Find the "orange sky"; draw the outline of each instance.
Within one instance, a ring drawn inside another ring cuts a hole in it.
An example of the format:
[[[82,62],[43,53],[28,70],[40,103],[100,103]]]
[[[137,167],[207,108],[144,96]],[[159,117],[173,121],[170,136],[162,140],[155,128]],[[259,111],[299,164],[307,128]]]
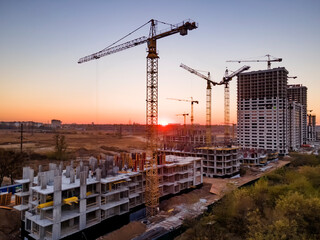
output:
[[[0,3],[0,27],[1,31],[0,46],[0,121],[25,121],[48,122],[52,119],[60,119],[64,123],[145,123],[146,93],[146,44],[134,47],[130,49],[83,64],[76,64],[79,58],[103,49],[152,18],[175,24],[187,18],[191,18],[199,23],[199,28],[189,32],[187,36],[173,35],[157,41],[159,56],[159,122],[183,123],[183,118],[175,115],[190,112],[190,104],[168,100],[168,98],[190,99],[191,96],[200,103],[194,106],[195,123],[205,124],[206,81],[178,67],[183,63],[195,69],[210,71],[213,80],[220,82],[227,66],[229,70],[236,70],[245,64],[227,63],[226,60],[237,59],[265,59],[264,55],[269,54],[283,58],[282,63],[273,63],[273,67],[286,67],[290,76],[298,76],[298,79],[289,79],[289,84],[302,84],[308,87],[308,106],[317,116],[320,110],[318,91],[320,87],[317,70],[320,63],[320,29],[318,25],[320,21],[320,1],[312,1],[306,4],[302,1],[283,2],[274,0],[264,1],[234,1],[228,2],[198,1],[161,1],[155,2],[143,1],[99,1],[94,4],[71,0],[46,2],[41,1],[23,2],[6,1]],[[217,86],[212,89],[212,124],[222,124],[224,120],[224,94],[223,86]],[[230,83],[230,122],[236,122],[236,78]],[[145,27],[124,40],[128,41],[141,36],[148,36],[149,27]],[[250,63],[251,70],[266,69],[266,63]],[[158,30],[166,29],[168,25],[159,24]],[[229,14],[226,19],[226,8]]]

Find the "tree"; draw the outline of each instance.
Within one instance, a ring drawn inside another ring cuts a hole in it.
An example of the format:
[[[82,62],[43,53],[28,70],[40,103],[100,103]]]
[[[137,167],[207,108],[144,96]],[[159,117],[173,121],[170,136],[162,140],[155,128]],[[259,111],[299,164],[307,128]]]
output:
[[[11,155],[11,156],[8,161],[7,172],[7,177],[9,177],[11,181],[11,184],[14,184],[14,180],[21,172],[23,164],[24,158],[24,154],[19,152],[13,152]]]
[[[7,170],[8,155],[7,151],[6,151],[2,149],[0,149],[0,185],[1,187],[4,177],[6,176]]]
[[[64,135],[57,134],[54,136],[55,144],[55,155],[56,159],[61,160],[63,160],[64,159],[66,155],[67,145],[66,140]]]
[[[14,151],[10,151],[2,149],[0,149],[0,187],[2,183],[4,178],[5,177],[9,177],[11,180],[11,184],[15,183],[14,182],[14,180],[21,172],[21,168],[23,164],[24,158],[25,157],[23,153],[16,152]]]

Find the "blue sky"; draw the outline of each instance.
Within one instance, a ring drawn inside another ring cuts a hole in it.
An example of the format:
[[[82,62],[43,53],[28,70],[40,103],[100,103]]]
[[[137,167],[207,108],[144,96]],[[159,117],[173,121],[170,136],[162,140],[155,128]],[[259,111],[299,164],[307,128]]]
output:
[[[186,112],[190,114],[190,107],[188,103],[170,101],[165,98],[188,98],[192,96],[201,103],[195,106],[195,122],[205,124],[205,81],[179,68],[180,62],[197,69],[210,71],[214,80],[220,81],[227,66],[231,71],[240,68],[243,64],[225,62],[231,59],[260,59],[267,54],[283,58],[283,63],[273,63],[272,67],[286,67],[291,76],[298,76],[297,80],[289,79],[290,84],[300,83],[308,87],[308,109],[313,109],[315,114],[320,113],[319,97],[317,96],[320,86],[316,70],[320,64],[320,1],[245,1],[74,1],[9,1],[1,0],[0,5],[0,121],[29,120],[46,122],[55,117],[65,122],[85,122],[112,123],[145,122],[146,48],[145,44],[85,64],[76,64],[79,58],[102,49],[153,18],[165,22],[174,24],[190,18],[199,23],[199,27],[183,37],[177,34],[158,41],[159,61],[159,121],[176,122],[183,123],[183,118],[175,115]],[[213,123],[223,123],[223,86],[213,88]],[[236,122],[236,80],[231,81],[231,121]],[[148,35],[149,27],[145,27],[125,40]],[[252,70],[266,69],[266,63],[249,63]],[[159,24],[158,29],[166,28],[166,25]]]

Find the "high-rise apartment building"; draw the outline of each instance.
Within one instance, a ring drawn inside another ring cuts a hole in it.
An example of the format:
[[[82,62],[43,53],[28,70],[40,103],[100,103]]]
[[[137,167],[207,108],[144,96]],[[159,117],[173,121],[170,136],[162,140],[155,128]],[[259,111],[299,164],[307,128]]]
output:
[[[295,151],[296,151],[300,148],[303,143],[303,123],[304,117],[303,112],[304,106],[294,101],[292,102],[289,101],[288,106],[288,137],[289,149]]]
[[[309,114],[308,116],[307,129],[307,141],[310,143],[314,143],[312,142],[316,141],[316,116],[314,115]]]
[[[307,87],[303,86],[300,84],[296,84],[292,85],[288,85],[288,92],[287,90],[288,97],[288,101],[291,102],[295,102],[302,105],[301,113],[301,116],[302,120],[301,125],[302,143],[300,144],[306,144],[307,140]]]
[[[238,104],[237,106],[238,110],[237,112],[238,128],[237,130],[239,146],[243,148],[262,149],[269,151],[275,151],[281,154],[288,154],[288,127],[287,110],[288,106],[287,89],[287,79],[288,71],[283,67],[281,68],[277,68],[259,71],[246,72],[239,74],[237,83],[238,89],[237,100]]]

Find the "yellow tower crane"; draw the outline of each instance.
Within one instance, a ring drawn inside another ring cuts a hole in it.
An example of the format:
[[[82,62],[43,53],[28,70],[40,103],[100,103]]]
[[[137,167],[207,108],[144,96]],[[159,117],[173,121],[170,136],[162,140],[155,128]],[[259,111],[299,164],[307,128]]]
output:
[[[194,21],[188,20],[182,22],[174,25],[168,24],[170,28],[160,32],[156,31],[158,23],[164,23],[156,20],[152,19],[124,37],[102,50],[79,59],[78,64],[97,59],[114,53],[146,43],[148,48],[147,61],[147,71],[146,115],[147,137],[147,148],[146,171],[146,184],[145,201],[147,213],[148,216],[152,216],[156,215],[159,204],[159,189],[157,167],[157,138],[158,116],[158,58],[159,58],[156,46],[157,40],[178,33],[183,36],[188,35],[188,30],[192,30],[198,27]],[[115,46],[114,45],[149,23],[150,25],[149,37],[144,36]]]
[[[194,106],[193,108],[194,103],[199,104],[199,101],[195,100],[194,101],[192,96],[191,99],[191,100],[184,99],[168,98],[166,99],[179,101],[190,102],[191,104],[191,113],[190,118],[191,126],[191,130],[193,131],[194,115]]]
[[[230,74],[228,73],[228,69],[226,69],[225,74],[225,75],[222,80],[219,84],[223,84],[225,85],[224,92],[224,124],[225,128],[224,135],[224,141],[225,145],[229,145],[230,143],[230,133],[229,129],[230,115],[230,94],[229,83],[232,79],[234,77],[246,70],[250,69],[250,66],[244,66]]]
[[[184,118],[184,135],[186,135],[186,117],[190,114],[187,113],[183,113],[185,114],[178,114],[175,116],[183,116]]]
[[[212,99],[211,83],[213,86],[218,85],[219,85],[219,83],[211,81],[210,72],[208,72],[208,76],[206,76],[191,68],[181,63],[180,67],[206,80],[207,81],[206,96],[206,142],[207,146],[211,146],[212,145],[211,138],[211,97]]]

